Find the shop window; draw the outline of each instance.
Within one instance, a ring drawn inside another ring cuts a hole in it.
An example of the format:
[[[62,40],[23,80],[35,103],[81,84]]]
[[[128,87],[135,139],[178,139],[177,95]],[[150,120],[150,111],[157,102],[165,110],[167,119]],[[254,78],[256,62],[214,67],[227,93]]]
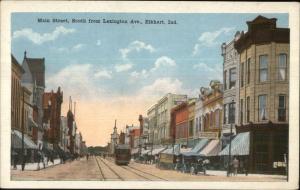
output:
[[[278,113],[278,121],[286,121],[286,102],[285,104],[286,100],[285,95],[280,95],[279,98]]]
[[[266,81],[268,77],[268,56],[266,55],[263,55],[259,56],[259,81],[262,82]]]
[[[229,78],[230,82],[229,87],[230,89],[234,87],[235,87],[236,81],[236,68],[232,68],[231,70],[230,68],[230,74]]]
[[[259,120],[262,121],[267,119],[267,108],[266,110],[267,99],[266,95],[260,95],[258,98],[259,102],[257,103],[259,103],[258,108],[259,106]]]
[[[287,66],[287,55],[285,54],[281,54],[279,55],[278,70],[278,79],[284,81],[282,80],[286,80]]]

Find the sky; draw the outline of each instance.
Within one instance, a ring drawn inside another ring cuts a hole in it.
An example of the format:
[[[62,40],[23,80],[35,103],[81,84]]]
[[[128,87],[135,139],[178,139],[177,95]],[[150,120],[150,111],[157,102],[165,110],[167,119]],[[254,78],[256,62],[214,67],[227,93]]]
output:
[[[223,42],[229,43],[237,31],[248,31],[246,22],[252,20],[260,14],[218,14],[197,13],[193,14],[176,13],[164,14],[150,13],[144,14],[138,13],[12,13],[12,53],[21,65],[26,49],[28,58],[45,58],[46,91],[57,90],[58,86],[62,88],[64,96],[64,101],[62,105],[62,115],[66,115],[68,108],[68,100],[70,95],[76,103],[76,122],[81,133],[88,146],[106,145],[109,141],[114,125],[114,120],[117,119],[117,126],[119,131],[124,130],[126,125],[138,125],[138,114],[146,115],[148,109],[167,93],[186,94],[190,97],[197,97],[200,87],[209,85],[210,80],[222,80],[222,69],[223,59],[221,55],[221,46]],[[277,18],[277,27],[288,27],[288,14],[261,14],[269,18]],[[61,19],[67,19],[69,23],[45,23],[37,22],[38,18],[50,19],[54,18]],[[72,23],[73,19],[100,20],[100,23]],[[103,23],[103,19],[108,20],[127,20],[128,23]],[[145,20],[164,20],[164,24],[145,24]],[[177,22],[175,24],[168,24],[168,20]],[[131,20],[140,22],[132,25]]]

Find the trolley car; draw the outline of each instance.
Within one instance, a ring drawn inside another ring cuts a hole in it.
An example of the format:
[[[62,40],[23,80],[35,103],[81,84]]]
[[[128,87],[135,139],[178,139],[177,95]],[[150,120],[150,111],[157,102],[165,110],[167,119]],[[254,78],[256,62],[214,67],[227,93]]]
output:
[[[131,154],[129,145],[120,144],[115,147],[115,163],[118,165],[128,165],[129,163],[131,158]]]

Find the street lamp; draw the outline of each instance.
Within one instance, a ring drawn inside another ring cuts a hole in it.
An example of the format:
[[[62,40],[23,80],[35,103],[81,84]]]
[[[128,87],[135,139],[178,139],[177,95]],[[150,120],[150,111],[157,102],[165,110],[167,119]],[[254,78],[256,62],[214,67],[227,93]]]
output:
[[[230,128],[230,137],[229,152],[228,166],[227,177],[231,176],[230,175],[231,167],[231,152],[232,136],[232,130],[234,121],[234,117],[233,119],[235,109],[229,111],[230,115],[229,114]],[[232,104],[234,105],[234,100],[232,100]]]

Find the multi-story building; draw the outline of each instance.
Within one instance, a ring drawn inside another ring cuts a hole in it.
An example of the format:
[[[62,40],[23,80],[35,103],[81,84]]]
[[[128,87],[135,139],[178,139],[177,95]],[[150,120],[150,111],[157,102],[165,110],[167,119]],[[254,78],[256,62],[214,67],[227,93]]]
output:
[[[11,129],[21,131],[21,124],[22,110],[21,100],[22,94],[21,77],[24,72],[25,72],[23,68],[20,66],[18,62],[12,54],[11,56],[12,61],[11,74]]]
[[[223,104],[223,89],[222,85],[219,81],[215,80],[210,81],[210,88],[203,88],[203,86],[200,90],[200,94],[202,102],[203,110],[202,115],[202,119],[203,133],[202,131],[198,133],[198,137],[201,138],[215,139],[219,139],[222,128],[222,120],[223,116],[222,112]]]
[[[61,115],[60,130],[60,139],[59,146],[60,146],[62,150],[66,152],[67,150],[67,145],[69,144],[68,140],[69,141],[68,133],[67,118],[68,117],[62,116]]]
[[[47,141],[48,145],[53,148],[59,148],[57,147],[59,144],[61,139],[59,138],[61,137],[60,132],[61,124],[60,126],[61,118],[61,105],[63,101],[63,94],[59,86],[57,92],[53,92],[53,90],[50,92],[44,93],[43,96],[44,120],[43,118],[44,123],[47,123],[49,127],[46,131]]]
[[[237,109],[235,108],[239,106],[239,79],[238,81],[239,75],[239,55],[237,51],[234,47],[234,42],[238,40],[241,32],[237,31],[233,40],[227,44],[223,43],[221,47],[223,59],[223,116],[223,125],[221,133],[221,137],[222,147],[224,147],[228,144],[230,140],[230,136],[236,134],[235,125],[237,123],[239,114]],[[232,133],[231,135],[231,131],[232,129]]]
[[[286,157],[287,160],[288,148],[288,118],[289,114],[288,110],[289,100],[289,28],[278,28],[276,25],[276,18],[267,18],[262,16],[258,16],[253,20],[247,22],[248,30],[245,34],[242,32],[240,38],[236,41],[234,45],[240,55],[240,77],[239,100],[240,104],[238,108],[239,114],[238,125],[236,129],[238,133],[247,133],[250,146],[249,151],[249,161],[248,165],[251,172],[269,172],[284,171],[285,169],[282,164],[276,164],[284,161]]]
[[[168,93],[167,95],[166,95],[158,101],[157,106],[157,120],[158,140],[160,144],[171,144],[172,139],[172,135],[170,133],[170,128],[171,120],[170,116],[172,108],[187,100],[187,95],[181,95]]]
[[[67,148],[71,154],[74,154],[75,152],[75,136],[77,127],[76,126],[75,118],[75,114],[73,114],[72,109],[72,101],[70,96],[69,101],[69,109],[67,113],[67,118],[68,134],[68,143]]]
[[[187,101],[178,105],[172,109],[171,114],[171,132],[173,135],[173,143],[175,144],[179,144],[187,146],[188,142],[188,130],[189,114],[188,103]]]
[[[187,146],[189,147],[193,147],[196,143],[197,142],[194,138],[194,136],[195,130],[194,132],[195,124],[194,122],[195,118],[195,110],[196,98],[190,98],[188,101],[188,141]]]
[[[39,147],[42,147],[43,143],[43,135],[44,131],[43,118],[43,95],[45,87],[45,58],[28,58],[25,50],[22,66],[25,72],[23,74],[21,79],[22,81],[22,85],[26,87],[31,93],[32,91],[32,96],[30,99],[30,101],[36,109],[36,122],[38,126],[37,138],[37,142]]]
[[[147,112],[147,116],[149,120],[149,142],[153,143],[153,145],[157,145],[159,144],[158,137],[157,119],[157,104],[153,105]]]
[[[194,138],[193,136],[194,141],[197,141],[195,142],[196,144],[199,139],[200,133],[204,131],[203,126],[203,118],[204,116],[203,111],[204,113],[203,108],[203,102],[200,94],[199,97],[196,99],[195,104],[195,111],[194,124],[195,122],[194,127]]]

